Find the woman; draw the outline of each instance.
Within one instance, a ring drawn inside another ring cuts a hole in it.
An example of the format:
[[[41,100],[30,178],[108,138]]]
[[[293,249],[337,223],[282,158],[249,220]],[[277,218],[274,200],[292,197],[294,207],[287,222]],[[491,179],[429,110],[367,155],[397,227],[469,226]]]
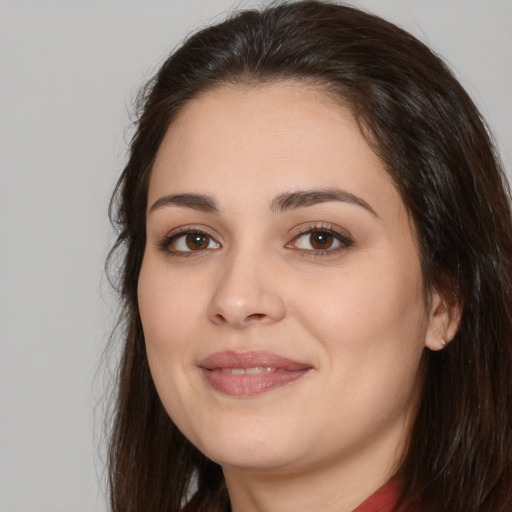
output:
[[[412,36],[381,19],[347,6],[306,0],[242,13],[192,36],[165,63],[146,89],[129,159],[112,202],[113,217],[120,230],[115,249],[125,248],[120,287],[125,308],[126,342],[120,368],[117,407],[110,448],[111,505],[114,511],[187,511],[390,510],[503,512],[511,507],[511,282],[512,227],[506,181],[484,123],[469,97],[440,60]]]

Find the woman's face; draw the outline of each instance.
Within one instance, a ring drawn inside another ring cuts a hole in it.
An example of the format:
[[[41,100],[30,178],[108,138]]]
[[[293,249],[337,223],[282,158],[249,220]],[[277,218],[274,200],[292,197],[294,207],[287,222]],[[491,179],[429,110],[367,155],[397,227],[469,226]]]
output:
[[[376,155],[371,151],[352,116],[322,93],[304,85],[285,82],[256,87],[219,87],[188,103],[168,131],[158,153],[149,188],[146,247],[138,285],[139,303],[151,373],[164,406],[179,429],[207,456],[228,468],[290,472],[332,465],[360,470],[389,467],[402,450],[421,384],[420,364],[426,343],[434,346],[443,334],[436,331],[436,297],[429,308],[425,305],[420,264],[411,223],[398,193]]]

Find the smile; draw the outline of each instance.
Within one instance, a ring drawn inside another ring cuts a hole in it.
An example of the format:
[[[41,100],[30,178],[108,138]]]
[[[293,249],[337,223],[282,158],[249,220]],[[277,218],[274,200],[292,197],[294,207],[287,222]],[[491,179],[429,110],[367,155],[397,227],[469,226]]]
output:
[[[215,390],[226,395],[242,397],[247,397],[260,394],[286,385],[298,380],[311,370],[312,366],[285,358],[269,352],[221,352],[210,355],[198,365],[208,384]]]

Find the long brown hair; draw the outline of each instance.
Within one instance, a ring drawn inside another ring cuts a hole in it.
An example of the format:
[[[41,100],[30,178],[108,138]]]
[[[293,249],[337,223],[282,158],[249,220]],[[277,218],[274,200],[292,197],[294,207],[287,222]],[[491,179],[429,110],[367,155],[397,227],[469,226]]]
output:
[[[473,102],[442,61],[418,40],[393,24],[349,6],[315,1],[301,1],[238,13],[224,22],[194,34],[168,58],[144,90],[139,102],[139,114],[128,162],[119,181],[111,203],[111,217],[118,230],[118,239],[109,257],[120,254],[119,290],[123,305],[124,351],[119,368],[116,409],[110,440],[109,463],[111,505],[113,512],[224,511],[230,507],[221,468],[202,455],[182,436],[164,410],[150,377],[137,301],[137,283],[145,245],[145,222],[148,186],[154,159],[164,134],[182,107],[193,97],[220,84],[259,83],[286,79],[311,81],[352,109],[367,139],[393,179],[415,225],[426,291],[436,288],[464,309],[458,334],[445,350],[426,353],[426,372],[420,409],[398,475],[403,483],[404,499],[419,498],[421,510],[441,512],[503,512],[511,510],[512,412],[512,225],[507,183],[486,126]]]

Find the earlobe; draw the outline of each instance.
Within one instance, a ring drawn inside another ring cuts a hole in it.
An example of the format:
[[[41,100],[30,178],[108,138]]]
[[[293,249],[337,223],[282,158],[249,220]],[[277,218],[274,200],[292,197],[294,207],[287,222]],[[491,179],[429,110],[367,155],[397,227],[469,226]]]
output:
[[[441,296],[437,291],[432,296],[431,308],[429,314],[429,324],[425,339],[425,346],[429,349],[435,351],[441,350],[447,346],[455,336],[459,327],[462,310],[462,308],[457,302],[448,301]]]

